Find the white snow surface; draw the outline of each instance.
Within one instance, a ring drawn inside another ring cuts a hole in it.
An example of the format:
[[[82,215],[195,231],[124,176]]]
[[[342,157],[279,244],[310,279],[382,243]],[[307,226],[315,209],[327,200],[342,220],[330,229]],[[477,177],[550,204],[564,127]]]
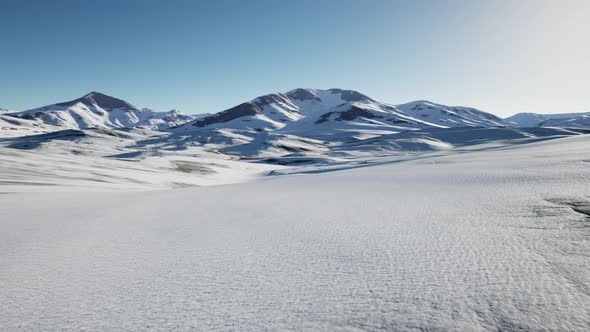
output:
[[[183,141],[179,138],[170,139],[165,133],[143,129],[112,130],[103,128],[90,130],[64,130],[28,136],[0,138],[0,191],[19,192],[97,190],[147,190],[210,185],[215,185],[248,181],[265,173],[277,169],[276,165],[241,162],[239,158],[214,152],[214,145],[200,146],[191,141]]]
[[[0,138],[13,137],[17,137],[40,134],[53,132],[62,129],[61,128],[43,123],[41,121],[35,120],[24,119],[16,117],[0,114]]]
[[[9,192],[19,192],[97,190],[146,190],[227,184],[251,181],[272,174],[288,174],[318,172],[359,167],[428,156],[449,154],[480,149],[487,149],[583,134],[590,131],[581,129],[549,128],[461,128],[417,130],[401,133],[367,131],[361,138],[356,132],[332,135],[327,142],[325,136],[314,138],[269,132],[249,132],[224,129],[210,133],[206,129],[193,135],[184,133],[176,134],[137,128],[120,129],[64,130],[32,134],[22,128],[8,133],[26,133],[26,136],[7,136],[0,139],[0,188]]]
[[[556,138],[550,128],[552,140],[541,141],[528,131],[511,143],[501,139],[468,144],[462,148],[380,158],[381,163],[359,162],[355,168],[336,172],[318,166],[309,174],[261,177],[250,183],[141,192],[123,180],[118,191],[89,191],[81,187],[64,192],[49,191],[23,192],[12,186],[0,185],[0,331],[67,330],[257,330],[530,331],[590,331],[590,144],[590,135]],[[25,148],[1,148],[3,162],[30,152],[20,163],[23,174],[12,174],[17,168],[0,167],[2,176],[29,178],[28,168],[54,163],[49,173],[76,160],[68,151],[76,143],[89,149],[87,159],[94,160],[113,149],[126,153],[126,139],[141,142],[146,154],[152,144],[172,144],[164,138],[138,131],[129,131],[130,138],[112,136],[113,132],[93,132],[59,145],[54,137],[35,138],[43,149],[29,141],[7,141],[2,144],[31,144]],[[166,161],[186,152],[185,158],[198,158],[198,146],[185,150],[163,149]],[[444,140],[442,131],[418,139]],[[336,159],[359,153],[333,150]],[[491,132],[499,138],[516,135],[514,131]],[[117,161],[145,168],[144,161]],[[463,130],[460,135],[478,137],[484,134]],[[235,135],[226,139],[245,140],[243,136]],[[233,163],[257,164],[229,159]]]
[[[383,104],[352,90],[297,89],[286,93],[262,96],[224,112],[181,125],[192,118],[173,111],[165,113],[137,109],[126,101],[95,92],[72,101],[24,112],[0,115],[0,331],[64,330],[314,330],[473,331],[590,331],[590,135],[588,114],[557,115],[522,129],[485,112],[466,107],[451,107],[424,101],[395,105]],[[537,118],[524,114],[521,123]]]

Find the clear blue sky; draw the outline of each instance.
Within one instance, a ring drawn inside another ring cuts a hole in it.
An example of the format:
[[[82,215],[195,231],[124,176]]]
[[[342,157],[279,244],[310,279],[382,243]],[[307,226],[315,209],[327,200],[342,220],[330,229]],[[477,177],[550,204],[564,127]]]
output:
[[[470,1],[319,0],[179,1],[81,0],[59,1],[0,0],[0,107],[21,110],[76,98],[90,91],[95,90],[123,98],[139,106],[165,110],[176,108],[188,113],[216,112],[263,94],[301,87],[355,89],[379,100],[396,104],[422,98],[445,104],[473,106],[503,116],[522,111],[551,112],[590,111],[590,1],[510,0]]]

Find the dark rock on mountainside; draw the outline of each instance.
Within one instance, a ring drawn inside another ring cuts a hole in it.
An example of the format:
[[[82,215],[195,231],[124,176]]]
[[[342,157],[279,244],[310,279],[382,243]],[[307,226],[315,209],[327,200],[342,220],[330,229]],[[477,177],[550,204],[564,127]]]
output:
[[[120,109],[137,110],[137,108],[129,103],[123,100],[101,93],[94,91],[80,98],[71,101],[55,104],[58,106],[68,107],[73,105],[77,103],[82,103],[88,106],[90,106],[94,104],[99,106],[104,109]]]
[[[248,116],[252,116],[261,113],[262,111],[261,107],[258,105],[250,102],[246,102],[234,107],[211,116],[196,120],[192,124],[193,126],[202,127],[212,124],[217,123],[224,123],[241,117]]]

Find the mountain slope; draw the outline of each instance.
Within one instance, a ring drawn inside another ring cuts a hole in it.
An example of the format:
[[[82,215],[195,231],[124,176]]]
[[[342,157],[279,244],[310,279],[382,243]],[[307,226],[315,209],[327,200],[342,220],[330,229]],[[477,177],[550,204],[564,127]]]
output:
[[[187,330],[208,331],[231,330],[275,330],[462,331],[588,331],[590,326],[588,213],[590,178],[590,135],[506,148],[419,158],[344,171],[303,176],[285,176],[239,185],[130,192],[137,184],[128,182],[113,188],[118,191],[59,190],[47,185],[37,192],[12,193],[14,187],[4,187],[0,202],[0,281],[0,317],[3,331],[98,330]],[[64,162],[60,155],[61,166],[78,167],[89,180],[121,181],[128,177],[169,178],[171,171],[142,172],[144,162],[119,162],[130,169],[106,168]],[[43,157],[46,173],[63,175],[57,183],[85,182],[64,176],[62,168],[50,168]],[[38,164],[37,153],[24,163]]]
[[[509,124],[509,125],[517,127],[555,126],[590,126],[590,112],[585,112],[581,113],[573,113],[551,114],[525,113],[519,113],[505,119],[503,120]]]
[[[45,124],[40,121],[20,118],[4,114],[0,114],[0,139],[10,137],[15,137],[32,135],[46,133],[59,130],[63,128],[61,128],[50,125]]]
[[[32,120],[38,120],[46,124],[75,129],[86,129],[98,127],[121,128],[144,126],[152,128],[165,128],[180,125],[194,119],[195,117],[174,111],[166,112],[158,112],[148,109],[139,109],[123,100],[97,92],[92,92],[84,96],[68,102],[58,103],[22,112],[10,113],[11,116]]]
[[[285,93],[277,93],[265,95],[210,116],[192,122],[175,129],[182,132],[203,129],[213,129],[218,128],[257,131],[277,131],[296,134],[301,133],[332,134],[339,131],[360,130],[389,130],[395,132],[425,128],[472,127],[502,127],[507,125],[503,120],[491,114],[467,107],[451,107],[424,101],[419,101],[398,105],[391,105],[379,102],[361,93],[352,90],[332,89],[327,90],[311,89],[296,89]]]
[[[447,106],[424,101],[420,101],[397,105],[385,104],[356,91],[339,89],[304,89],[300,88],[284,93],[275,93],[262,96],[213,115],[204,117],[171,129],[173,133],[182,137],[190,137],[190,141],[200,144],[210,144],[221,152],[246,157],[275,157],[297,154],[309,156],[324,154],[338,146],[348,147],[357,142],[383,136],[424,129],[440,129],[456,127],[481,127],[494,128],[507,127],[503,120],[493,115],[472,108]],[[398,144],[397,151],[405,148],[438,149],[446,144],[426,138],[417,144]],[[377,149],[392,149],[386,145],[379,145]],[[343,151],[339,154],[349,154],[350,151]]]
[[[584,114],[580,114],[576,116],[571,117],[557,118],[549,118],[539,125],[541,126],[549,126],[572,127],[590,127],[590,113],[586,113]]]
[[[420,119],[435,124],[446,127],[502,127],[506,126],[504,120],[492,114],[478,110],[474,108],[458,106],[447,106],[426,101],[417,101],[395,106],[399,110],[415,118]]]

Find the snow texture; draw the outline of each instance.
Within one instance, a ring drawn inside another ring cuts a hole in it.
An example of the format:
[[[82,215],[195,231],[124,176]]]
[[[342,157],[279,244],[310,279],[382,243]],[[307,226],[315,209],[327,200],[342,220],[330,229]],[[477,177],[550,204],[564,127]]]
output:
[[[445,154],[425,154],[344,171],[268,177],[247,184],[154,191],[50,192],[20,193],[5,191],[0,194],[0,329],[8,331],[57,330],[350,330],[443,331],[590,331],[590,276],[589,272],[590,136],[578,135],[533,143],[477,148]]]
[[[0,122],[0,331],[228,330],[549,331],[590,331],[590,131],[588,114],[543,115],[527,114],[504,119],[469,107],[447,106],[425,101],[390,106],[353,90],[296,89],[289,92],[266,95],[213,115],[189,116],[173,111],[164,113],[138,108],[121,99],[94,92],[74,100],[24,112],[1,112]]]

